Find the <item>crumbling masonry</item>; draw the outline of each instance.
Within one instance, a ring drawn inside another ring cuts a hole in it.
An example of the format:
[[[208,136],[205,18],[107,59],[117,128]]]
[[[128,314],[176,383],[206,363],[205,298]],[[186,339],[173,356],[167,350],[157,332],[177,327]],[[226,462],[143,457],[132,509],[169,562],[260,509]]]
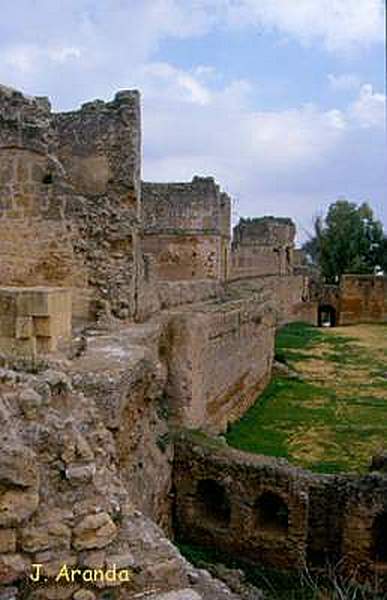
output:
[[[52,114],[48,99],[27,97],[16,90],[0,86],[0,370],[0,599],[42,599],[149,598],[153,600],[236,600],[243,595],[188,564],[168,539],[176,525],[189,537],[229,547],[242,555],[282,567],[301,567],[312,556],[336,551],[354,564],[359,558],[370,571],[372,515],[383,511],[384,478],[374,477],[373,483],[313,477],[273,459],[232,454],[226,459],[186,437],[174,444],[175,429],[197,429],[217,435],[251,406],[270,378],[276,327],[300,319],[318,323],[318,299],[312,295],[308,271],[295,270],[293,255],[295,228],[290,219],[264,218],[240,221],[230,241],[230,199],[211,178],[194,177],[190,183],[142,183],[140,98],[137,91],[120,91],[111,102],[93,101],[70,113]],[[82,572],[114,566],[130,570],[130,581],[116,583],[75,581],[60,587],[54,578],[63,562]],[[27,579],[33,563],[41,563],[47,581],[37,588]],[[341,311],[348,321],[361,314],[352,302],[341,301]],[[344,520],[337,503],[342,494],[348,510]],[[369,318],[385,318],[385,312],[372,308]],[[362,501],[349,500],[354,489]],[[211,499],[219,497],[220,506],[211,506]]]

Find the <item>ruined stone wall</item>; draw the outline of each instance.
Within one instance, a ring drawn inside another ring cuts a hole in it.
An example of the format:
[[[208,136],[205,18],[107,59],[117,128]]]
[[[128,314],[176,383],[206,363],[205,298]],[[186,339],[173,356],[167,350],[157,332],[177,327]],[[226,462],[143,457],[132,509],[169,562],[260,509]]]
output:
[[[191,183],[142,183],[142,204],[144,231],[143,247],[145,252],[151,254],[156,260],[158,277],[162,280],[185,280],[212,279],[225,280],[228,272],[230,228],[230,200],[226,194],[222,193],[212,178],[194,177]]]
[[[263,276],[249,279],[233,281],[227,286],[229,290],[246,295],[253,295],[258,293],[261,298],[271,306],[277,328],[292,321],[304,321],[313,324],[317,324],[318,310],[318,303],[314,297],[310,293],[309,279],[303,275],[289,275],[287,276]]]
[[[339,324],[344,325],[362,322],[387,322],[387,278],[365,275],[343,275],[340,283],[339,294]]]
[[[241,219],[233,231],[233,236],[230,273],[230,280],[259,277],[269,275],[288,275],[293,273],[293,252],[295,232],[295,226],[291,219],[268,217],[252,219]]]
[[[56,133],[51,123],[50,105],[46,99],[29,98],[11,89],[0,87],[0,278],[3,285],[49,285],[72,287],[80,289],[87,287],[87,273],[83,260],[75,253],[74,242],[78,228],[67,220],[65,214],[67,205],[72,201],[75,194],[65,183],[61,166],[54,155],[57,145]]]
[[[239,452],[211,440],[205,440],[189,433],[183,435],[175,450],[176,517],[178,531],[187,540],[216,547],[240,558],[261,562],[276,568],[299,568],[309,564],[323,566],[340,560],[343,567],[357,577],[373,579],[377,573],[386,587],[385,577],[387,554],[380,546],[378,540],[385,530],[387,479],[385,475],[378,473],[363,476],[349,475],[332,476],[314,474],[292,466],[285,460]]]
[[[166,464],[171,462],[171,452],[164,437],[162,450],[157,447],[144,426],[146,422],[157,431],[151,406],[157,395],[157,383],[152,392],[152,366],[141,360],[137,361],[137,373],[123,384],[117,371],[117,355],[111,351],[109,358],[116,357],[115,363],[104,371],[100,350],[91,348],[91,358],[100,360],[98,373],[90,370],[88,382],[82,374],[82,364],[71,375],[49,368],[32,373],[0,369],[1,460],[0,465],[1,494],[0,499],[0,597],[9,600],[105,600],[109,598],[123,600],[145,597],[150,599],[172,598],[190,598],[200,600],[242,600],[204,571],[197,571],[186,561],[158,527],[138,509],[138,500],[148,513],[168,498],[162,487],[164,480],[160,472],[161,456]],[[95,401],[88,393],[98,374],[111,392],[122,393],[122,407],[129,430],[118,432],[111,421],[106,427],[106,415],[100,398]],[[36,575],[37,563],[41,570],[40,582],[31,582],[29,575]],[[142,437],[148,462],[140,463]],[[69,574],[58,581],[57,577],[64,566]],[[116,579],[112,579],[112,568],[116,571]]]
[[[75,318],[87,319],[99,309],[111,310],[119,317],[133,316],[136,311],[136,290],[141,261],[137,244],[140,207],[140,119],[139,98],[137,92],[120,92],[111,103],[98,102],[85,105],[77,112],[52,115],[47,99],[29,98],[14,90],[0,87],[0,277],[3,285],[25,286],[38,285],[66,286],[73,289]]]
[[[161,343],[161,356],[166,362],[168,373],[166,392],[171,404],[175,421],[188,427],[201,428],[208,431],[224,431],[228,423],[237,420],[254,402],[269,380],[273,356],[274,334],[274,321],[271,313],[265,305],[250,296],[251,298],[195,305],[191,308],[171,310],[168,315],[168,324]]]

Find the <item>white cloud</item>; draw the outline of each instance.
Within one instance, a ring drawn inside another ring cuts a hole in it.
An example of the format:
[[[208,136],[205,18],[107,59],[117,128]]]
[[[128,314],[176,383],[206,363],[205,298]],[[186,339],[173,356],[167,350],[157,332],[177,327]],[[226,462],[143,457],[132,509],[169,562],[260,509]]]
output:
[[[229,23],[235,26],[242,26],[249,24],[268,29],[278,31],[309,45],[314,40],[322,41],[327,49],[333,51],[340,51],[368,45],[377,42],[382,42],[384,38],[384,0],[213,0],[222,2],[227,11]]]
[[[350,194],[354,190],[365,190],[368,197],[381,188],[380,152],[385,151],[383,134],[384,96],[367,85],[361,85],[352,74],[330,74],[330,87],[358,94],[347,108],[324,110],[315,105],[295,106],[287,110],[259,110],[251,82],[238,78],[226,84],[211,64],[194,65],[187,71],[163,61],[158,52],[161,41],[171,37],[182,39],[200,36],[220,28],[255,27],[257,31],[275,31],[284,40],[291,38],[307,45],[318,43],[328,50],[342,53],[383,41],[383,0],[108,0],[65,0],[58,11],[58,3],[51,0],[12,0],[0,21],[0,81],[38,95],[49,95],[57,109],[70,109],[94,97],[109,98],[120,88],[138,87],[142,91],[144,104],[144,168],[146,178],[166,180],[190,179],[194,173],[214,174],[223,186],[240,199],[240,212],[251,215],[267,212],[298,215],[310,213],[326,196],[331,202],[337,194]]]
[[[378,127],[383,128],[385,121],[385,113],[386,99],[385,95],[374,91],[372,85],[366,84],[361,87],[359,96],[351,106],[349,112],[355,123],[364,128],[373,128]]]
[[[328,74],[328,80],[331,88],[335,91],[352,91],[359,88],[361,84],[360,78],[356,75],[351,73],[345,73],[337,75],[333,74]]]
[[[170,68],[163,88],[152,84],[153,73],[148,70],[142,84],[144,91],[144,177],[149,180],[189,180],[194,174],[213,175],[235,197],[239,199],[239,213],[244,215],[273,214],[292,215],[302,223],[309,224],[308,217],[320,207],[342,195],[358,200],[368,197],[377,205],[382,206],[383,182],[382,168],[385,151],[381,106],[384,102],[384,94],[377,93],[368,85],[363,85],[355,98],[343,109],[321,110],[318,106],[306,105],[289,110],[256,111],[251,100],[251,84],[242,80],[216,90],[191,71],[188,76],[206,89],[207,103],[191,103],[189,110],[185,109],[186,101],[177,83],[182,74]],[[368,133],[372,127],[372,141]]]

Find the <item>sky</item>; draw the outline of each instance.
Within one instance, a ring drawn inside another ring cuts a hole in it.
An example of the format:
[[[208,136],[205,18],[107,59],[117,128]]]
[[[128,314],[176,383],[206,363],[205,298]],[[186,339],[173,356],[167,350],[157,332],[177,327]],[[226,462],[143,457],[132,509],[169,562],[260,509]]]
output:
[[[143,179],[153,181],[190,181],[194,175],[214,176],[223,189],[233,197],[233,217],[266,215],[291,216],[298,226],[299,239],[305,239],[312,230],[314,216],[324,214],[329,204],[342,197],[356,202],[369,201],[387,229],[385,109],[385,0],[12,0],[0,14],[0,82],[33,95],[50,96],[54,111],[74,109],[93,98],[111,99],[118,89],[140,89],[142,96],[143,124]]]

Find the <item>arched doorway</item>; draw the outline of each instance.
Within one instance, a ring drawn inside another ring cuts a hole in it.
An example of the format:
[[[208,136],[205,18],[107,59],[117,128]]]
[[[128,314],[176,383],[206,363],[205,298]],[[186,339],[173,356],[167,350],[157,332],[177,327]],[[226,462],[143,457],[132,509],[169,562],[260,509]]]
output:
[[[229,498],[224,486],[215,480],[207,479],[199,481],[196,494],[202,515],[204,519],[218,526],[228,526],[230,522],[231,512],[231,508]]]
[[[337,319],[337,315],[336,310],[333,306],[329,305],[321,305],[318,309],[318,327],[332,327],[336,326]]]
[[[257,525],[260,529],[273,531],[280,533],[286,533],[288,529],[289,517],[289,511],[286,502],[278,495],[270,491],[263,493],[257,500],[255,504],[256,520]]]

